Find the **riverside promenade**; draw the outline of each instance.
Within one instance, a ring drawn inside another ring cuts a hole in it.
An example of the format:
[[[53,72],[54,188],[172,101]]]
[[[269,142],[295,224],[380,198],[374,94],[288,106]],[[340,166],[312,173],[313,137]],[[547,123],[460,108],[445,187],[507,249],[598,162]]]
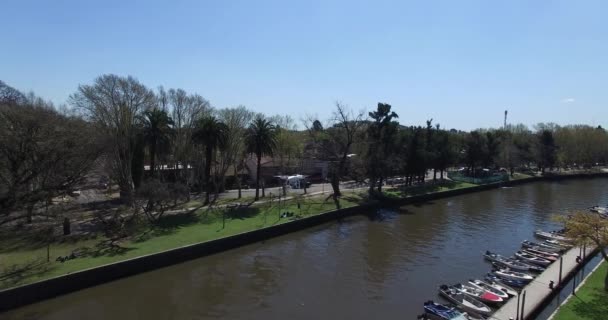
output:
[[[539,310],[543,306],[543,302],[552,295],[552,291],[549,287],[550,280],[554,282],[555,287],[553,290],[557,291],[561,289],[559,287],[560,279],[560,261],[558,260],[552,264],[521,291],[518,304],[518,297],[514,297],[505,304],[492,315],[489,319],[504,320],[514,319],[521,320],[526,320],[531,319]],[[581,259],[594,250],[588,247],[582,256],[580,247],[574,247],[562,255],[563,261],[561,276],[562,283],[565,283],[568,275],[572,272],[576,270],[579,265],[576,261],[577,256],[581,255]],[[581,263],[586,263],[586,259],[582,259]],[[524,300],[524,292],[525,294],[525,303]],[[522,315],[522,308],[523,310],[523,318]]]

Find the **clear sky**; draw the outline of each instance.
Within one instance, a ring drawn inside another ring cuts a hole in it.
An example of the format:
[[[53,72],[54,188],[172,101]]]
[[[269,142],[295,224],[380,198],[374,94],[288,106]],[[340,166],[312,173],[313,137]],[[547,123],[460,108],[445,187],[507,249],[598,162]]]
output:
[[[352,0],[264,1],[127,1],[3,0],[0,6],[0,79],[23,91],[32,90],[60,105],[81,84],[91,83],[96,76],[105,73],[134,76],[150,87],[180,88],[201,94],[217,107],[243,105],[268,114],[289,114],[298,120],[306,114],[329,115],[335,101],[339,100],[355,109],[373,109],[378,101],[392,104],[403,124],[422,124],[430,118],[448,128],[469,129],[502,125],[503,110],[509,109],[509,121],[530,124],[539,122],[574,123],[608,126],[608,1],[466,1],[358,1]]]

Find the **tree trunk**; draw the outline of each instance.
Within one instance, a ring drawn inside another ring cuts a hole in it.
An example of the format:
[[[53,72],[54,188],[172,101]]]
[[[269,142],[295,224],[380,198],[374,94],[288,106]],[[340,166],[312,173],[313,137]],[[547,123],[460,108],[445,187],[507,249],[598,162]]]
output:
[[[443,180],[444,180],[444,169],[441,169],[440,172],[440,179]]]
[[[382,192],[383,178],[381,175],[378,182],[378,186],[377,189],[378,193],[381,193]]]
[[[238,199],[242,198],[241,197],[241,180],[238,174],[238,171],[236,165],[234,168],[234,175],[237,182],[238,192]]]
[[[256,184],[255,201],[258,201],[259,199],[260,178],[261,164],[261,154],[258,153],[257,156],[257,161],[256,180]]]
[[[155,163],[156,149],[156,145],[154,141],[150,146],[150,177],[154,177],[155,171]]]
[[[32,205],[28,205],[27,208],[27,213],[26,222],[27,224],[31,224],[32,222],[33,210],[34,206]]]
[[[205,199],[203,205],[208,205],[210,201],[209,198],[211,190],[210,182],[211,166],[212,148],[208,145],[205,150],[205,156],[206,160],[205,167]]]
[[[433,172],[433,181],[435,182],[437,178],[436,179],[437,173],[437,171],[434,167]]]

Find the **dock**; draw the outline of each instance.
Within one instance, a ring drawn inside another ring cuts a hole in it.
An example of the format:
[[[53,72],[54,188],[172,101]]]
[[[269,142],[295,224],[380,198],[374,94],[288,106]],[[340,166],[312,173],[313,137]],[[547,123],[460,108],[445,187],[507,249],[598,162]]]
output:
[[[513,297],[492,315],[489,319],[502,320],[522,320],[533,319],[532,317],[540,311],[547,300],[559,291],[560,279],[562,284],[564,284],[569,275],[587,262],[587,255],[591,252],[590,248],[586,248],[585,252],[581,255],[582,247],[573,247],[562,255],[561,280],[560,277],[560,259],[553,263],[543,272],[535,278],[532,282],[522,289],[518,306],[518,297]],[[549,285],[552,280],[554,283],[554,290],[550,289]],[[581,256],[581,264],[577,263],[576,259],[580,254]]]

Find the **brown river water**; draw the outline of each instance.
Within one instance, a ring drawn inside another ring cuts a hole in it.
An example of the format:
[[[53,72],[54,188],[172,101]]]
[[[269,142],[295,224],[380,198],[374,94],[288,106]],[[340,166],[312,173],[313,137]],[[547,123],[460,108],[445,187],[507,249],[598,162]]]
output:
[[[225,252],[72,293],[1,314],[0,319],[269,319],[414,319],[423,311],[422,303],[428,299],[441,300],[437,295],[438,286],[482,277],[491,267],[482,259],[482,253],[487,249],[508,255],[517,250],[522,239],[531,239],[534,229],[554,229],[558,227],[551,219],[552,215],[596,205],[608,205],[608,179],[597,178],[554,182],[540,182],[464,195],[395,209],[384,209],[348,218]]]

